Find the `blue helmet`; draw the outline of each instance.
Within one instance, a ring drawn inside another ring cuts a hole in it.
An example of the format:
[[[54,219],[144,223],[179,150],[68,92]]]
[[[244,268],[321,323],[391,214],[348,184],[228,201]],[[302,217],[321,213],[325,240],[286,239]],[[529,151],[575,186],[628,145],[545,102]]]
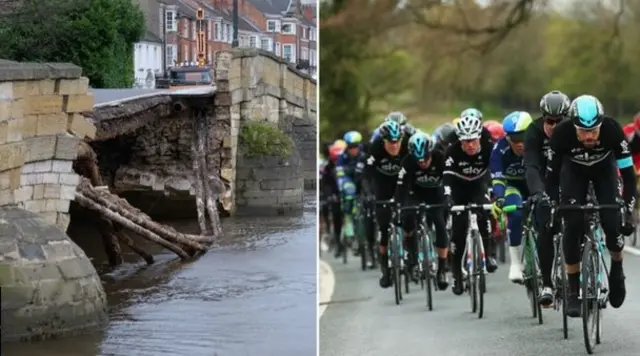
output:
[[[352,147],[360,145],[362,142],[362,135],[357,131],[349,131],[343,136],[343,140],[347,143],[348,146]]]
[[[379,131],[381,136],[384,140],[395,142],[395,141],[399,141],[402,137],[402,130],[400,125],[394,121],[390,120],[384,122],[380,127]]]
[[[418,160],[426,159],[430,157],[432,146],[432,141],[428,134],[421,131],[417,131],[409,140],[408,148],[411,155]]]
[[[602,105],[596,97],[591,95],[582,95],[574,99],[571,103],[569,110],[569,116],[576,127],[587,129],[592,129],[598,127],[602,122],[604,113]]]
[[[509,114],[504,118],[502,122],[502,127],[508,137],[510,135],[524,133],[533,120],[529,113],[522,111],[516,111]]]
[[[461,117],[469,116],[473,116],[478,118],[481,120],[483,120],[483,114],[478,110],[474,108],[470,108],[463,110],[460,116]]]

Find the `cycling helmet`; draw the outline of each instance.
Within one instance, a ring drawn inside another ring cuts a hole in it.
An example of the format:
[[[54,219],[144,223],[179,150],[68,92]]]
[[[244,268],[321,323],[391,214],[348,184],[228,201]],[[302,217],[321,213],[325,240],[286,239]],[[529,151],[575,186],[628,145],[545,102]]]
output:
[[[418,131],[409,139],[408,148],[411,155],[418,160],[421,160],[429,158],[433,146],[431,138],[425,133],[421,131]]]
[[[475,116],[479,118],[481,120],[483,120],[483,114],[478,110],[474,108],[468,108],[463,111],[460,116],[461,118],[467,116]]]
[[[341,147],[343,150],[347,148],[348,145],[347,144],[344,140],[340,139],[339,139],[335,141],[333,145],[335,145]]]
[[[346,143],[348,147],[354,147],[359,146],[362,142],[362,136],[359,132],[355,131],[350,131],[346,133],[345,134],[343,138]]]
[[[599,126],[602,122],[604,113],[602,105],[598,99],[591,95],[582,95],[572,101],[568,114],[576,127],[586,129],[593,129]]]
[[[329,150],[329,160],[335,162],[336,162],[339,157],[344,151],[345,148],[339,145],[335,144],[331,146]]]
[[[499,140],[505,136],[505,132],[502,126],[503,125],[496,121],[492,121],[489,125],[485,125],[485,127],[489,132],[491,135],[493,142],[495,142]]]
[[[483,125],[485,128],[489,128],[490,126],[497,125],[501,125],[501,123],[495,120],[486,120],[488,121],[483,121]]]
[[[504,119],[502,123],[502,127],[504,131],[507,136],[517,134],[523,134],[526,130],[528,126],[533,122],[532,118],[528,112],[520,111],[516,111],[507,115]]]
[[[459,122],[455,125],[455,132],[457,136],[460,140],[468,140],[479,139],[481,136],[483,128],[481,118],[474,114],[475,113],[470,113],[469,115],[461,117]]]
[[[455,134],[455,128],[453,124],[449,123],[445,123],[437,128],[434,132],[433,137],[433,141],[438,142],[445,141],[443,142],[448,142],[448,139],[452,136],[450,135]]]
[[[404,125],[406,124],[408,120],[404,114],[400,112],[390,112],[386,117],[384,121],[393,121],[399,124],[400,125]]]
[[[383,139],[387,141],[393,141],[391,142],[399,141],[402,137],[402,130],[400,125],[394,121],[390,120],[383,123],[380,127],[380,134]]]
[[[412,125],[408,123],[401,125],[401,127],[403,131],[407,136],[411,136],[417,132],[416,128]]]
[[[558,90],[554,90],[546,94],[541,98],[540,104],[540,110],[544,116],[559,117],[564,117],[568,113],[571,102],[568,96]]]

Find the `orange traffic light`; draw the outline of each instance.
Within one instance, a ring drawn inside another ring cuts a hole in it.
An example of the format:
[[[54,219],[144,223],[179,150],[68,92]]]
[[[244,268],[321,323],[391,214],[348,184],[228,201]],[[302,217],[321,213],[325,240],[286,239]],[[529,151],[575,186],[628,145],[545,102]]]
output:
[[[202,8],[198,8],[197,11],[197,16],[196,14],[197,20],[203,20],[204,18],[204,12]]]

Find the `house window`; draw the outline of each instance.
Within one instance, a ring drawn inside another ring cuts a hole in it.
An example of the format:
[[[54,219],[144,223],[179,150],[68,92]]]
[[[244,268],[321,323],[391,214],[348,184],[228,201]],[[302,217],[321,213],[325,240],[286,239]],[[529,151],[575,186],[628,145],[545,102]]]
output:
[[[281,56],[289,62],[294,63],[296,62],[296,60],[295,45],[291,44],[283,44],[282,49],[283,55]]]
[[[277,20],[267,20],[267,32],[279,32],[279,21]]]
[[[282,25],[282,33],[284,34],[295,35],[296,33],[296,28],[295,24],[289,23],[285,23],[283,24]]]
[[[310,40],[315,41],[316,41],[316,32],[315,28],[311,28],[310,31]]]
[[[226,42],[231,43],[232,39],[232,32],[231,25],[229,24],[225,24],[226,32]]]
[[[166,16],[166,21],[165,19],[166,25],[166,31],[169,32],[176,32],[178,23],[177,25],[176,15],[175,11],[171,11],[167,10],[165,14]]]
[[[281,43],[277,42],[276,43],[275,50],[275,54],[278,56],[282,55],[281,54]]]
[[[250,36],[249,39],[249,48],[250,46],[252,48],[257,47],[257,36]]]
[[[249,45],[249,41],[247,36],[239,36],[239,45],[242,47],[248,47]]]
[[[221,41],[222,39],[222,32],[223,28],[221,24],[217,22],[216,22],[214,27],[215,35],[215,40],[217,41]]]
[[[312,49],[310,51],[310,56],[309,61],[310,59],[310,64],[311,66],[315,66],[317,62],[316,55],[316,51]]]
[[[270,38],[262,38],[261,41],[261,47],[263,50],[272,51],[271,44]]]
[[[173,65],[177,59],[177,46],[175,45],[166,45],[166,66],[169,67]]]
[[[301,50],[301,59],[303,60],[307,60],[309,59],[308,56],[309,55],[308,48],[303,47]]]

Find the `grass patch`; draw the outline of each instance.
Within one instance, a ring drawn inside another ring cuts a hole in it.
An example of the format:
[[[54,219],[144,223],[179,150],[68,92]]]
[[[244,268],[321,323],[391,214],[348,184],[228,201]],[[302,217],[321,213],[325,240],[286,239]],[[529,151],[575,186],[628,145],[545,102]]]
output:
[[[245,157],[249,158],[253,158],[273,156],[285,158],[290,156],[294,145],[293,140],[276,126],[266,121],[253,121],[243,125],[240,133],[239,142],[241,146],[245,148]]]

